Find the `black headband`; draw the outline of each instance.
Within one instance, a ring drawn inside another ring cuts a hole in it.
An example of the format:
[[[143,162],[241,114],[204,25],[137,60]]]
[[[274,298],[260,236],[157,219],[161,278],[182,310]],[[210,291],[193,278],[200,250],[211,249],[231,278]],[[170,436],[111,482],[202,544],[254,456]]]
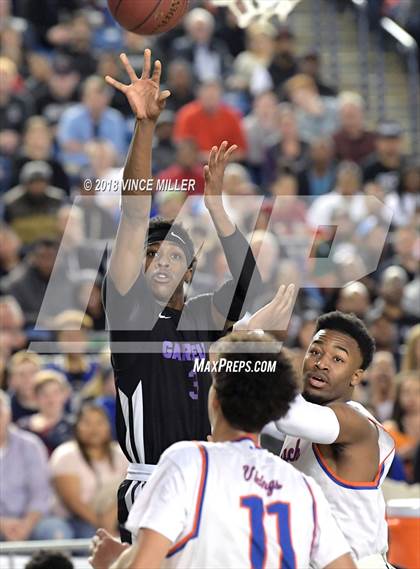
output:
[[[146,244],[148,246],[155,243],[165,241],[170,241],[175,244],[183,250],[186,257],[188,268],[194,259],[194,251],[190,243],[180,236],[177,231],[172,228],[168,229],[164,228],[153,228],[149,230]]]

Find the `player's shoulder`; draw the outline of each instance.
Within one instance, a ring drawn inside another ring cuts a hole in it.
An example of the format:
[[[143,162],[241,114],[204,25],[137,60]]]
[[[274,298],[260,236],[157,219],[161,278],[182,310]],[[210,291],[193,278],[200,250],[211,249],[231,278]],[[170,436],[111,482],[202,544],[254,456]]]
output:
[[[173,444],[165,450],[161,457],[160,462],[171,461],[182,468],[189,465],[201,461],[204,453],[206,459],[207,452],[205,449],[205,443],[193,441],[182,441]]]

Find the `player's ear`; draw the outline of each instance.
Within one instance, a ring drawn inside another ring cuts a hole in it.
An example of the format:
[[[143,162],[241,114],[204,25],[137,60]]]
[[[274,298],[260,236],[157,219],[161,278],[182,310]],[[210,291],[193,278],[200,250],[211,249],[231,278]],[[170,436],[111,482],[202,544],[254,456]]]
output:
[[[193,269],[191,268],[190,268],[185,272],[184,279],[184,280],[186,284],[190,284],[192,280],[193,273]]]
[[[351,378],[350,384],[353,388],[354,387],[362,382],[364,371],[363,369],[357,369],[353,374]]]

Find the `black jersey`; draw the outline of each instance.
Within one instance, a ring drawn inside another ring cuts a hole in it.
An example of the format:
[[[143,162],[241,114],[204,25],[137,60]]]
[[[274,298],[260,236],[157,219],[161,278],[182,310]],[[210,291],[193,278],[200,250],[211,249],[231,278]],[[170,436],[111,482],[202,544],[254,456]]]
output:
[[[156,464],[164,450],[177,441],[186,440],[205,440],[210,431],[207,407],[208,392],[211,384],[210,373],[196,373],[193,368],[195,358],[206,359],[208,343],[217,340],[223,333],[212,330],[215,326],[211,314],[212,294],[200,295],[187,301],[182,311],[160,306],[145,283],[141,276],[126,296],[119,295],[110,278],[105,279],[107,312],[111,343],[111,359],[116,382],[117,400],[116,424],[118,441],[128,460],[134,463]],[[148,352],[144,348],[148,341],[154,349]],[[127,349],[133,342],[138,343],[139,348]]]

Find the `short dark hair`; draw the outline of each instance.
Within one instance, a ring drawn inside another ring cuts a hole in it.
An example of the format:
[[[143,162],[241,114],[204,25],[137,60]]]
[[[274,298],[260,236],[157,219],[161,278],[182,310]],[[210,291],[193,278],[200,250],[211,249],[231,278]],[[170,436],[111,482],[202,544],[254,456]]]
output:
[[[374,339],[369,332],[364,322],[352,313],[348,314],[340,311],[333,311],[320,316],[317,321],[316,326],[316,332],[326,329],[335,330],[343,333],[353,338],[357,343],[362,355],[362,369],[367,369],[371,363],[375,350],[375,343]]]
[[[281,418],[286,414],[297,391],[296,374],[289,359],[273,336],[269,334],[258,334],[254,332],[237,332],[229,334],[214,345],[220,345],[219,357],[231,362],[250,361],[252,367],[255,362],[276,362],[274,370],[257,372],[247,370],[228,372],[224,369],[213,372],[214,386],[224,416],[230,425],[237,429],[252,433],[260,432],[265,425],[271,421]],[[271,344],[270,348],[260,342]],[[225,342],[236,345],[227,346]]]
[[[160,230],[164,230],[167,234],[172,229],[187,243],[187,250],[194,251],[194,245],[189,233],[182,223],[176,222],[172,219],[166,219],[160,216],[155,216],[150,220],[149,225],[149,234],[153,231]],[[194,256],[191,261],[189,266],[194,266],[196,263],[196,257]],[[186,262],[189,262],[188,258]]]
[[[24,569],[74,569],[74,566],[71,560],[64,554],[60,552],[56,551],[49,551],[41,550],[35,553],[26,565]]]

